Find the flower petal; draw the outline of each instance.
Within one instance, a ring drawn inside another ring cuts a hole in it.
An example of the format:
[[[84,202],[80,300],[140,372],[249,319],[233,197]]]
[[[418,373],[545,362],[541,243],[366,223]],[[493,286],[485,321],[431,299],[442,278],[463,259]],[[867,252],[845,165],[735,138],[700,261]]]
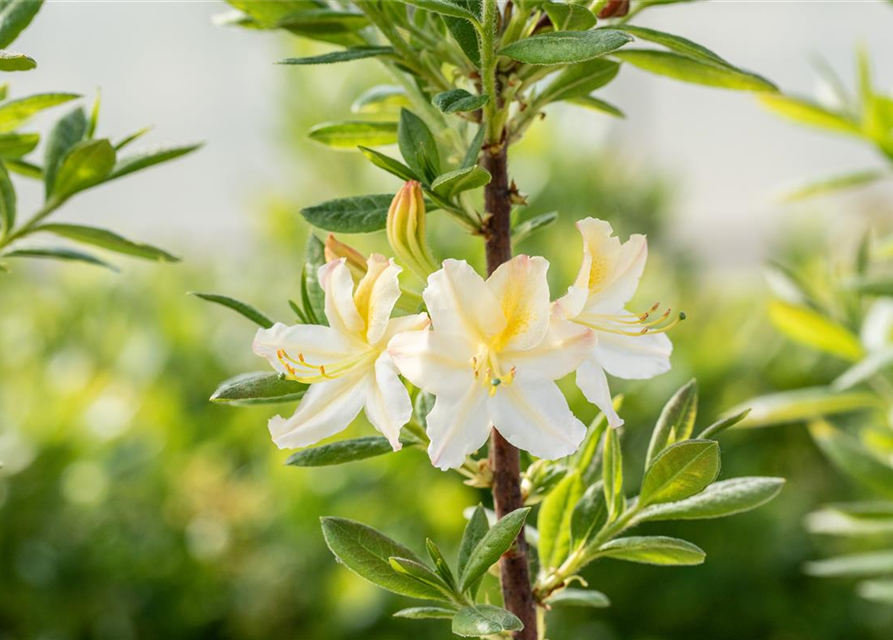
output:
[[[658,333],[630,336],[599,332],[595,353],[599,362],[607,372],[614,376],[626,379],[647,379],[663,373],[670,369],[670,356],[672,352],[672,343],[664,333]]]
[[[621,249],[621,244],[618,238],[614,237],[612,227],[609,222],[589,217],[577,222],[576,226],[583,238],[583,257],[581,268],[573,285],[588,290],[597,290],[610,283]]]
[[[369,344],[376,344],[385,333],[391,313],[401,293],[398,278],[398,274],[403,270],[392,261],[379,254],[372,254],[367,261],[367,269],[366,274],[358,283],[354,297],[354,302],[360,316],[364,321],[366,328],[366,339]]]
[[[301,354],[312,366],[325,365],[340,360],[355,352],[359,345],[347,336],[330,327],[319,325],[301,325],[287,326],[278,322],[268,329],[258,329],[252,347],[254,353],[267,359],[277,372],[288,373],[277,355],[277,350],[283,350],[292,358],[298,358]]]
[[[601,288],[591,291],[589,300],[585,307],[584,312],[595,313],[609,313],[622,307],[634,296],[645,267],[647,259],[647,241],[644,235],[636,234],[631,236],[622,246],[609,282],[604,283]]]
[[[444,261],[443,268],[429,276],[428,283],[423,295],[435,329],[455,333],[465,333],[483,341],[496,335],[507,325],[498,301],[479,274],[464,261],[449,259]]]
[[[541,257],[531,257],[520,255],[499,266],[487,280],[487,285],[499,302],[507,324],[496,341],[500,348],[521,350],[533,348],[541,341],[547,330],[551,313],[549,288],[546,275],[549,267],[548,261]]]
[[[385,332],[380,341],[382,344],[387,345],[393,337],[402,333],[407,332],[419,331],[426,328],[430,325],[430,320],[425,312],[420,314],[410,315],[391,318],[388,324]]]
[[[366,375],[342,377],[311,385],[294,414],[288,420],[278,415],[269,420],[269,428],[275,444],[280,448],[298,448],[314,444],[343,430],[352,422],[362,408],[365,401],[364,387],[367,379]]]
[[[490,421],[486,408],[487,395],[484,386],[471,382],[460,396],[437,395],[434,406],[427,417],[427,432],[430,438],[428,453],[433,465],[442,470],[461,467],[467,455],[481,448],[488,438]]]
[[[447,394],[454,396],[461,395],[467,387],[474,382],[472,359],[474,352],[465,335],[441,331],[424,330],[398,334],[388,343],[388,350],[401,374],[416,386],[436,395]]]
[[[587,399],[598,407],[606,416],[611,427],[616,429],[625,423],[614,410],[613,403],[606,376],[600,364],[593,356],[585,360],[577,370],[576,383]]]
[[[376,361],[374,375],[369,378],[366,391],[365,413],[372,425],[388,439],[395,452],[402,448],[399,438],[402,427],[410,420],[412,413],[412,404],[407,389],[401,381],[391,358],[387,353],[383,353]]]
[[[343,333],[360,334],[365,328],[365,324],[356,307],[353,297],[353,281],[345,259],[341,258],[327,263],[320,267],[318,273],[318,279],[325,292],[325,313],[331,327]]]
[[[571,454],[576,451],[586,434],[586,428],[572,413],[564,396],[555,383],[542,381],[524,382],[517,380],[510,385],[501,386],[488,402],[489,414],[495,427],[503,437],[515,446],[525,450],[538,457],[554,460]]]
[[[500,360],[507,366],[516,368],[516,379],[520,381],[547,380],[557,380],[577,369],[596,344],[596,337],[593,331],[584,326],[553,316],[545,336],[539,344],[531,349],[520,351],[505,351],[500,356]]]

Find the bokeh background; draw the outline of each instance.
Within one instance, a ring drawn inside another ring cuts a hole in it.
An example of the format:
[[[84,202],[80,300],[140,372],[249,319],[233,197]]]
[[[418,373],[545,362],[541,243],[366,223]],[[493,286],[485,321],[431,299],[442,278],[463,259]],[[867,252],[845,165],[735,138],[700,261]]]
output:
[[[102,131],[121,135],[153,122],[152,140],[208,142],[199,154],[84,196],[67,206],[60,219],[99,224],[160,244],[186,259],[178,266],[125,263],[121,275],[87,267],[22,263],[0,281],[0,578],[0,637],[4,640],[207,638],[308,640],[451,638],[443,624],[390,619],[406,601],[376,589],[337,566],[323,545],[317,518],[324,514],[350,516],[418,546],[427,535],[453,550],[462,531],[461,509],[488,497],[431,467],[421,452],[409,451],[348,466],[310,471],[285,467],[265,428],[271,408],[234,409],[206,401],[221,379],[263,366],[249,351],[254,329],[248,321],[184,295],[191,290],[222,292],[253,303],[280,320],[292,319],[285,300],[297,294],[306,234],[298,209],[333,196],[385,191],[398,184],[357,157],[316,147],[303,134],[318,121],[349,116],[349,103],[362,89],[387,80],[372,61],[334,67],[290,68],[271,64],[299,46],[280,36],[216,27],[210,19],[226,7],[218,2],[124,2],[50,2],[15,45],[41,62],[37,71],[12,77],[13,96],[49,90],[103,91]],[[549,258],[554,292],[570,284],[580,255],[572,221],[588,214],[610,219],[619,233],[648,232],[653,255],[638,302],[682,305],[690,319],[674,331],[674,371],[648,383],[614,383],[626,396],[628,477],[636,479],[651,427],[666,397],[693,375],[701,384],[701,422],[756,394],[824,382],[843,366],[785,342],[768,324],[760,266],[769,260],[802,265],[850,252],[868,223],[890,220],[893,190],[881,187],[796,206],[780,205],[773,196],[792,180],[881,164],[867,149],[778,121],[747,95],[702,89],[626,70],[605,95],[628,112],[626,121],[558,108],[516,150],[512,171],[535,213],[560,210],[560,224],[519,248]],[[660,532],[690,539],[709,553],[705,566],[667,570],[606,561],[589,567],[585,577],[613,600],[611,609],[553,613],[550,637],[616,640],[828,640],[889,638],[893,632],[893,611],[858,599],[848,582],[805,577],[801,564],[820,555],[822,542],[802,531],[802,516],[819,504],[860,495],[829,467],[801,427],[732,432],[722,437],[724,475],[783,475],[790,481],[781,496],[765,508],[733,519],[662,526]],[[654,10],[642,23],[690,37],[793,90],[814,91],[810,57],[819,55],[851,80],[855,46],[861,42],[871,51],[878,86],[893,86],[893,11],[878,2],[706,2]],[[433,215],[435,252],[480,261],[476,246],[455,227]],[[595,411],[569,389],[575,408],[584,420]],[[381,245],[382,238],[355,240],[363,250]],[[370,432],[360,420],[349,434]],[[24,206],[39,193],[23,191]]]

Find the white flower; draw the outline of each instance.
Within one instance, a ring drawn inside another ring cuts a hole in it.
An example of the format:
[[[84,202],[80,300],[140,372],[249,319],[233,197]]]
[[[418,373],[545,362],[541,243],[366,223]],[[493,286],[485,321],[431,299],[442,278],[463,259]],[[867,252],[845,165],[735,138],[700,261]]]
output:
[[[468,455],[484,445],[492,425],[511,443],[539,457],[555,459],[576,451],[587,430],[573,414],[555,381],[576,369],[594,344],[592,331],[552,316],[546,275],[548,263],[544,258],[519,256],[499,267],[486,282],[465,261],[445,260],[443,268],[431,275],[423,294],[434,328],[396,335],[388,349],[401,373],[412,383],[436,396],[435,404],[427,418],[430,457],[434,465],[442,469],[459,467]]]
[[[254,352],[268,360],[276,370],[290,378],[310,385],[296,412],[288,420],[278,415],[270,420],[269,427],[275,443],[281,448],[297,448],[313,444],[346,428],[364,407],[368,420],[387,438],[395,451],[400,449],[399,432],[412,415],[411,400],[386,350],[390,338],[403,331],[418,331],[429,324],[426,314],[389,318],[400,293],[398,278],[401,268],[380,255],[371,255],[367,262],[367,271],[355,290],[350,271],[343,258],[329,262],[319,268],[319,280],[325,291],[325,313],[330,326],[312,325],[286,326],[280,323],[257,332],[253,345]]]
[[[612,428],[624,424],[614,409],[605,372],[617,377],[628,379],[646,379],[669,370],[672,344],[664,332],[685,316],[681,314],[669,325],[661,326],[671,313],[669,309],[654,320],[650,320],[657,310],[657,304],[645,313],[635,314],[624,307],[635,293],[647,259],[647,242],[643,235],[633,235],[623,244],[614,236],[611,225],[601,219],[587,218],[578,222],[577,226],[583,237],[583,259],[577,279],[565,295],[555,303],[555,315],[594,330],[597,338],[586,359],[577,371],[577,384],[587,398],[605,413]]]

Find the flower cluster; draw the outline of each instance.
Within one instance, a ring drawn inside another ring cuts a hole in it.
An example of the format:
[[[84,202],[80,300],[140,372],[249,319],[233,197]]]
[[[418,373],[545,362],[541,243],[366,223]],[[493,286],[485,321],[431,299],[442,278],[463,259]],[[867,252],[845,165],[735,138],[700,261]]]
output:
[[[272,418],[269,427],[274,441],[281,449],[308,446],[344,430],[363,408],[369,421],[398,451],[400,430],[413,415],[410,395],[400,376],[436,398],[427,420],[431,463],[442,469],[456,468],[485,443],[492,427],[512,444],[540,458],[555,459],[572,454],[580,446],[587,429],[574,415],[555,381],[576,371],[576,382],[586,398],[605,412],[613,428],[624,424],[613,408],[606,373],[623,378],[648,378],[668,370],[672,345],[664,332],[679,319],[667,323],[669,312],[635,314],[624,308],[635,292],[648,256],[645,236],[635,235],[622,244],[606,222],[588,217],[576,224],[583,237],[583,259],[578,277],[565,295],[552,303],[547,280],[548,261],[543,258],[520,255],[502,265],[486,280],[464,261],[448,259],[428,279],[422,296],[428,313],[391,317],[401,293],[398,277],[401,267],[375,253],[358,269],[343,254],[319,268],[319,280],[325,292],[325,314],[329,325],[277,325],[257,332],[253,349],[285,377],[311,385],[293,416]],[[422,201],[403,198],[419,208]]]

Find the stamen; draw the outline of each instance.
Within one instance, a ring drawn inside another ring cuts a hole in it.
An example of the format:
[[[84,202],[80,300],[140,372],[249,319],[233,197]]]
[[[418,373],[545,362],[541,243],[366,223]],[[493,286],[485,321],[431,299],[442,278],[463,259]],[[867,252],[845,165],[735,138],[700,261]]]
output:
[[[660,307],[658,302],[646,312],[637,316],[629,313],[611,314],[593,314],[580,318],[577,322],[601,332],[634,337],[648,334],[668,332],[686,317],[684,313],[680,312],[675,320],[661,327],[671,316],[672,312],[669,308],[656,318],[650,319],[652,314]]]
[[[293,358],[283,349],[277,349],[276,354],[278,359],[288,373],[287,378],[307,384],[317,383],[326,380],[332,380],[353,370],[365,363],[377,353],[373,350],[364,351],[353,357],[349,357],[334,363],[315,365],[307,362],[303,354],[299,352],[297,361]],[[307,374],[298,372],[292,363],[298,365],[307,370]]]

